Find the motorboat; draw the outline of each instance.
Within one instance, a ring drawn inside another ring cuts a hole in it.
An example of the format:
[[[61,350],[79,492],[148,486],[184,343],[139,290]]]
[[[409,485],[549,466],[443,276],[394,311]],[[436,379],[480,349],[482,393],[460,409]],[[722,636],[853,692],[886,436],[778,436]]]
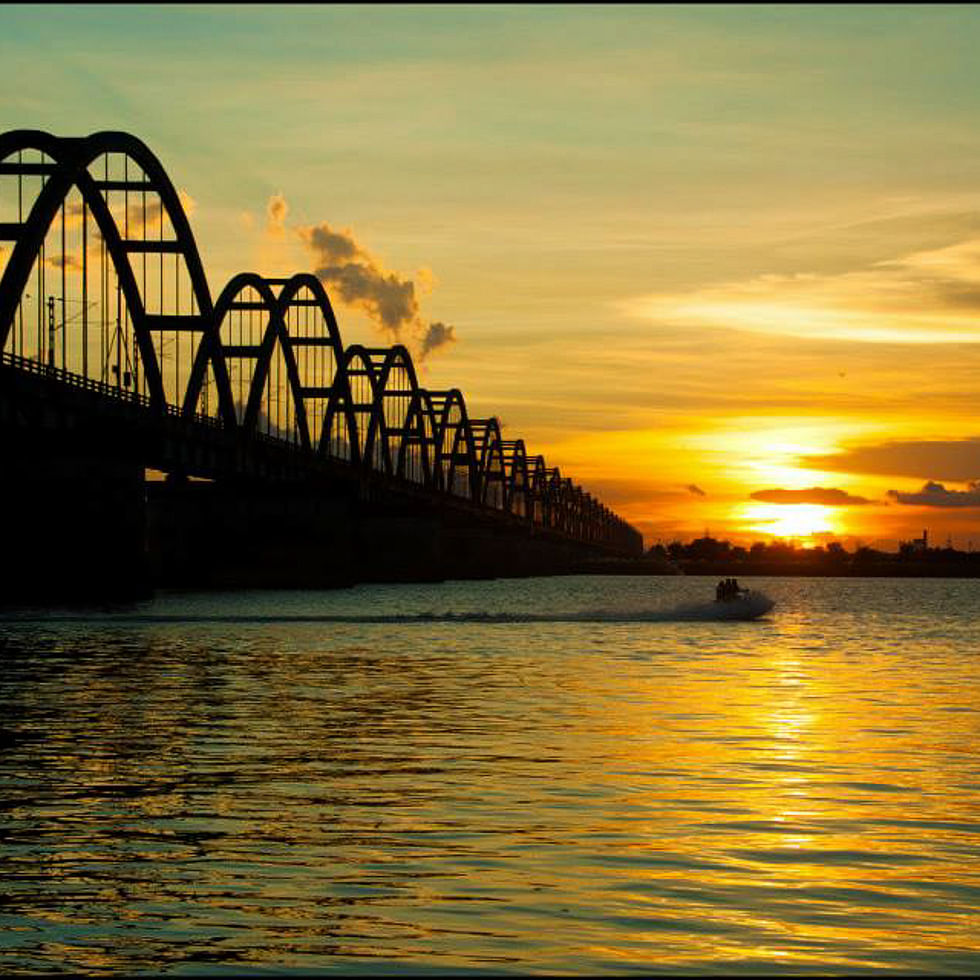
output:
[[[748,589],[740,589],[729,594],[716,598],[715,603],[715,611],[718,619],[749,620],[756,619],[766,614],[774,608],[775,602],[762,592]]]

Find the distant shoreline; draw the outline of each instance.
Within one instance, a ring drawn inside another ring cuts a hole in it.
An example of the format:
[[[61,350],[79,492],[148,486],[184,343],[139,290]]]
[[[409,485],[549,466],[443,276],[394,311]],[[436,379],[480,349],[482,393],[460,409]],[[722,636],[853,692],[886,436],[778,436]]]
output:
[[[748,578],[757,577],[822,577],[952,578],[980,578],[980,553],[974,561],[909,561],[897,556],[892,560],[861,562],[822,563],[790,562],[747,562],[694,559],[683,559],[673,562],[651,559],[618,559],[598,560],[583,563],[574,570],[573,574],[620,575],[675,575]]]
[[[680,562],[681,574],[720,577],[849,577],[916,578],[980,578],[980,567],[944,566],[912,566],[899,563],[877,565],[832,567],[781,565],[777,564],[744,566],[720,564],[716,565],[703,565],[693,562]]]

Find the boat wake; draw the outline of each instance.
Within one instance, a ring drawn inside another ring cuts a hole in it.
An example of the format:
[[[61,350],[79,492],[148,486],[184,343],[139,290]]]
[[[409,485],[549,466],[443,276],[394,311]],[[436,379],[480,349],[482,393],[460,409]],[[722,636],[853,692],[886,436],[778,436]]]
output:
[[[604,623],[639,623],[695,621],[702,622],[758,619],[774,608],[774,602],[761,592],[753,592],[738,598],[722,602],[712,601],[646,609],[599,609],[546,613],[454,611],[393,614],[233,614],[229,615],[177,614],[57,615],[47,615],[35,618],[16,617],[16,621],[43,622],[47,624],[70,622],[125,624],[363,624],[439,624]]]

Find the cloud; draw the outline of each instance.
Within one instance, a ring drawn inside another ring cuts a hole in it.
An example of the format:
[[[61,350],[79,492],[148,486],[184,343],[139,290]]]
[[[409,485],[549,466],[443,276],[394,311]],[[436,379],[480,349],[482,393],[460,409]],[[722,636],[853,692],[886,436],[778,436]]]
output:
[[[356,262],[345,262],[337,265],[318,267],[314,272],[324,283],[333,287],[345,303],[362,309],[397,341],[401,339],[402,330],[417,322],[419,318],[414,286],[410,280],[402,280],[395,274],[385,273],[373,266]]]
[[[285,228],[285,223],[289,208],[288,203],[282,194],[274,194],[269,199],[267,206],[267,228],[270,233],[278,235],[282,234]]]
[[[144,203],[141,196],[135,193],[129,195],[128,206],[124,203],[122,198],[114,199],[109,209],[120,231],[135,239],[142,238],[159,229],[165,214],[162,199],[155,193],[149,192]],[[80,199],[69,203],[66,208],[66,223],[68,227],[80,227],[86,208]],[[193,215],[197,207],[197,201],[183,189],[178,189],[177,194],[180,205],[188,219]],[[172,224],[168,215],[164,238],[168,240],[174,236]],[[96,227],[93,231],[97,238],[101,236]],[[89,209],[89,221],[93,220]]]
[[[706,496],[706,492],[694,484],[690,484],[685,487],[693,495],[702,497]]]
[[[326,221],[314,226],[299,228],[299,234],[314,258],[314,274],[344,303],[365,312],[392,342],[404,342],[406,334],[414,339],[420,360],[457,340],[455,328],[440,321],[425,323],[420,312],[419,293],[431,291],[434,278],[429,270],[420,270],[421,283],[385,269],[380,261],[355,240],[352,231],[333,229]],[[271,221],[274,199],[270,199],[269,212]]]
[[[975,478],[980,469],[980,436],[962,440],[892,441],[876,445],[858,446],[838,454],[802,456],[799,465],[824,471],[942,479],[964,482]]]
[[[65,215],[67,227],[75,227],[80,225],[85,208],[82,200],[74,199],[67,202],[65,206]]]
[[[357,243],[350,231],[335,231],[325,222],[316,226],[300,229],[300,233],[316,260],[315,274],[328,286],[334,287],[342,301],[367,313],[395,341],[400,341],[403,330],[420,322],[419,309],[414,282],[384,270],[380,263]]]
[[[608,470],[601,473],[597,472],[582,476],[582,483],[609,505],[630,505],[645,512],[656,511],[659,519],[667,517],[663,508],[676,505],[688,512],[690,508],[698,508],[700,501],[691,500],[691,492],[686,486],[657,484],[650,476],[610,476]],[[571,461],[567,472],[583,473],[582,469]],[[553,462],[551,452],[545,452],[549,465],[554,465],[558,455]]]
[[[141,237],[140,229],[147,230],[158,227],[162,216],[162,201],[157,197],[156,199],[147,201],[145,207],[145,225],[144,221],[144,207],[142,202],[130,203],[128,209],[129,234],[133,237]]]
[[[806,489],[793,490],[781,489],[773,489],[758,491],[750,494],[751,499],[769,503],[782,504],[817,504],[825,506],[846,506],[865,505],[872,502],[862,497],[849,494],[839,489],[816,487]]]
[[[893,490],[887,491],[887,496],[900,504],[945,508],[967,508],[980,507],[980,480],[967,482],[968,489],[964,491],[949,490],[941,483],[932,481],[926,482],[920,491],[915,493],[905,493]]]
[[[763,274],[747,280],[724,282],[684,292],[654,294],[627,300],[619,305],[628,314],[676,326],[724,327],[746,331],[802,337],[886,343],[930,343],[977,342],[980,338],[980,238],[972,238],[935,249],[915,252],[842,273],[829,275],[802,271],[791,274]]]
[[[76,270],[81,269],[81,261],[73,255],[69,254],[55,254],[47,257],[46,261],[48,265],[57,268],[75,269]]]
[[[197,200],[193,198],[190,194],[183,189],[178,189],[178,197],[186,215],[189,219],[193,215],[197,208]]]
[[[455,328],[437,321],[430,323],[422,339],[421,356],[424,358],[434,351],[446,345],[456,342]]]

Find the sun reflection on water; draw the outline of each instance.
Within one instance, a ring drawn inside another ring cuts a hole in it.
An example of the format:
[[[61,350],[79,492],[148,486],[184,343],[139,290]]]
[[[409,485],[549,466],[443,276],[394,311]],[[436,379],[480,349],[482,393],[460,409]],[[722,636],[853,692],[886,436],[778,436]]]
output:
[[[798,580],[762,584],[778,598],[777,612],[763,623],[555,623],[528,627],[431,625],[422,627],[321,626],[166,627],[9,633],[0,685],[12,739],[0,762],[0,782],[10,806],[0,817],[10,875],[3,891],[14,928],[1,927],[0,961],[19,969],[72,968],[98,973],[177,969],[204,962],[286,969],[507,966],[521,972],[600,972],[657,967],[715,972],[786,967],[826,973],[866,968],[965,972],[980,956],[978,842],[980,706],[970,656],[980,632],[966,612],[946,627],[957,643],[928,637],[928,616],[911,613],[897,582]],[[450,584],[450,609],[496,594],[498,605],[618,602],[688,601],[714,585],[701,579],[606,581],[582,578],[549,583]],[[962,611],[980,602],[977,583],[921,583],[918,604],[955,593]],[[318,601],[363,603],[363,594]]]

